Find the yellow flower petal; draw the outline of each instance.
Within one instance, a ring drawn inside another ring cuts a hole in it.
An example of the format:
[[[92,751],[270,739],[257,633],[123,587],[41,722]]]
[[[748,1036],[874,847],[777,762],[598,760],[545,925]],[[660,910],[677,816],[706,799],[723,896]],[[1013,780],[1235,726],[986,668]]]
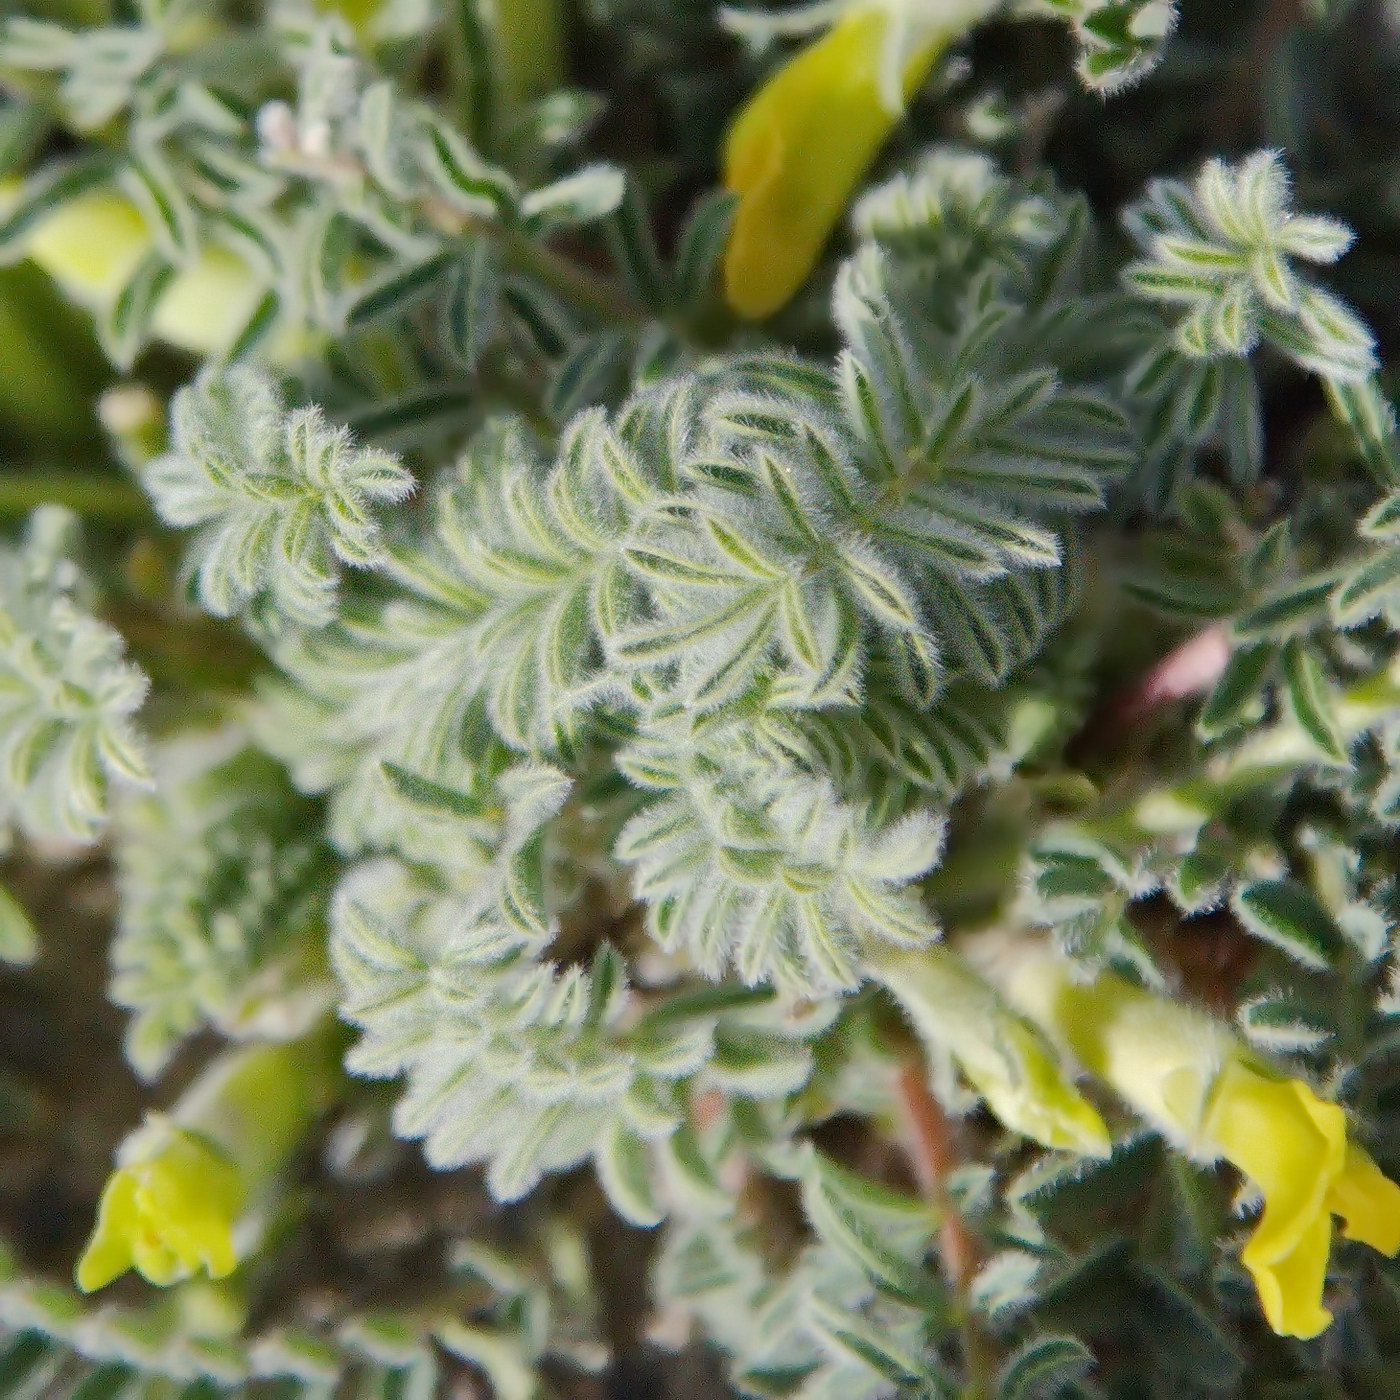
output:
[[[1205,1134],[1264,1194],[1262,1219],[1241,1258],[1250,1269],[1277,1264],[1292,1254],[1319,1217],[1326,1218],[1328,1192],[1342,1171],[1346,1153],[1346,1124],[1341,1107],[1321,1100],[1301,1081],[1272,1079],[1236,1059],[1222,1069],[1212,1093],[1204,1125]]]
[[[1317,1336],[1331,1323],[1332,1315],[1321,1303],[1331,1239],[1331,1220],[1324,1212],[1311,1220],[1292,1252],[1271,1263],[1250,1262],[1248,1247],[1242,1256],[1253,1277],[1266,1319],[1273,1331],[1281,1335],[1308,1338]]]
[[[740,196],[725,262],[726,297],[737,313],[755,320],[784,306],[806,279],[853,191],[899,118],[881,98],[881,71],[890,16],[882,7],[855,7],[823,37],[801,51],[764,84],[739,117],[730,134],[725,153],[725,186]],[[905,66],[906,95],[922,82],[946,38],[925,43]]]
[[[1400,1252],[1400,1186],[1386,1177],[1366,1153],[1353,1145],[1348,1145],[1343,1173],[1331,1184],[1327,1204],[1330,1212],[1343,1218],[1345,1237],[1365,1244],[1390,1257]]]
[[[133,1226],[137,1216],[135,1201],[136,1183],[130,1174],[118,1171],[110,1178],[101,1197],[98,1220],[93,1236],[77,1266],[76,1276],[79,1287],[86,1293],[101,1288],[134,1265]]]
[[[152,1283],[167,1286],[202,1269],[215,1278],[229,1274],[238,1262],[232,1231],[247,1196],[241,1173],[220,1153],[193,1134],[157,1125],[143,1149],[147,1154],[116,1169],[102,1195],[95,1232],[75,1271],[78,1284],[85,1292],[100,1288],[133,1266]]]

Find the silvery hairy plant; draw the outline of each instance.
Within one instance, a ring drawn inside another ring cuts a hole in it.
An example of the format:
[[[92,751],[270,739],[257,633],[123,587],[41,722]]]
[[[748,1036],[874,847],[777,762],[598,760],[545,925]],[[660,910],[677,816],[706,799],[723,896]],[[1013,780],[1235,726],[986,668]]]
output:
[[[1163,0],[844,0],[814,5],[655,0],[266,0],[45,0],[0,21],[0,324],[0,453],[0,963],[0,1301],[0,1397],[699,1397],[998,1400],[1388,1394],[1400,1213],[1395,1042],[1400,788],[1400,473],[1379,276],[1394,219],[1353,196],[1395,161],[1368,144],[1387,85],[1350,107],[1326,89],[1383,23],[1366,3],[1229,18]],[[1268,103],[1198,111],[1199,74],[1225,79],[1264,46]],[[22,1005],[31,1051],[2,1029]]]

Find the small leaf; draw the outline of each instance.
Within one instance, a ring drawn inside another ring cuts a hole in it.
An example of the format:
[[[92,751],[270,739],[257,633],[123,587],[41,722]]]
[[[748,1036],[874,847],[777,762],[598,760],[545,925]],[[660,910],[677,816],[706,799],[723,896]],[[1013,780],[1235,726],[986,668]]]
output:
[[[178,265],[187,265],[198,253],[198,233],[194,207],[163,156],[153,147],[133,148],[128,167],[121,175],[120,182],[146,217],[159,249],[169,261]]]
[[[1335,712],[1334,696],[1315,653],[1296,637],[1284,649],[1285,691],[1293,717],[1322,754],[1337,766],[1349,766],[1348,746],[1345,741]]]
[[[718,270],[729,237],[738,200],[731,191],[718,191],[703,197],[692,211],[682,231],[676,252],[672,280],[677,305],[693,308],[703,307],[713,298]]]
[[[419,155],[425,171],[447,198],[465,213],[485,217],[506,215],[513,208],[517,194],[514,182],[503,172],[488,165],[458,133],[436,118],[426,121]]]
[[[1256,640],[1268,637],[1284,637],[1308,627],[1319,619],[1336,582],[1335,577],[1331,574],[1310,576],[1280,587],[1272,595],[1235,619],[1234,633],[1244,640]]]
[[[1237,647],[1207,699],[1197,720],[1197,731],[1205,739],[1215,738],[1242,723],[1258,700],[1278,657],[1278,648],[1269,641]]]
[[[450,254],[439,253],[418,263],[396,270],[358,295],[347,310],[346,325],[353,329],[380,319],[387,319],[401,315],[415,303],[432,291],[449,266]]]
[[[635,181],[627,180],[621,201],[609,216],[604,227],[614,260],[629,290],[648,308],[659,310],[665,306],[666,281],[657,249],[649,209]]]
[[[482,238],[474,241],[465,253],[452,262],[440,314],[440,332],[442,343],[454,360],[469,372],[475,372],[483,352],[496,335],[499,324],[501,279],[502,275],[498,250],[489,240]]]
[[[1095,1367],[1095,1357],[1079,1339],[1067,1336],[1049,1336],[1032,1339],[1021,1346],[1004,1364],[996,1380],[996,1400],[1052,1400],[1063,1387],[1088,1377]]]
[[[151,325],[161,299],[175,275],[175,270],[162,253],[153,251],[142,260],[116,298],[107,314],[99,318],[98,329],[103,345],[115,365],[122,370],[129,370],[148,337]]]
[[[938,1396],[946,1393],[938,1384],[927,1361],[900,1346],[888,1331],[876,1328],[848,1308],[835,1305],[815,1294],[807,1303],[807,1320],[819,1339],[828,1347],[860,1363],[891,1384],[916,1394]]]
[[[596,1158],[600,1183],[614,1207],[628,1222],[645,1228],[659,1224],[665,1216],[655,1198],[648,1147],[644,1139],[626,1126],[618,1124],[611,1129],[600,1146]]]
[[[1342,578],[1330,600],[1332,618],[1341,629],[1357,627],[1377,616],[1400,594],[1400,546],[1375,550],[1368,559],[1348,571]]]
[[[618,209],[625,195],[625,175],[617,167],[606,164],[591,165],[527,195],[520,202],[520,212],[527,230],[533,233],[546,232],[558,228],[572,228],[598,221]]]
[[[1302,965],[1321,970],[1334,967],[1345,952],[1346,942],[1343,934],[1326,910],[1302,886],[1290,881],[1256,881],[1239,888],[1232,904],[1236,914],[1249,932],[1279,948]]]

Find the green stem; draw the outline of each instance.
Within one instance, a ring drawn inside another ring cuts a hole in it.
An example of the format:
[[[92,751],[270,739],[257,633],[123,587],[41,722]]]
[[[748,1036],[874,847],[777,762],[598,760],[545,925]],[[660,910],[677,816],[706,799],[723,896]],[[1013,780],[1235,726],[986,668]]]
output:
[[[42,505],[53,504],[64,506],[89,519],[123,523],[144,522],[152,518],[150,503],[140,490],[120,475],[116,468],[95,468],[44,470],[0,477],[0,520],[24,515]]]

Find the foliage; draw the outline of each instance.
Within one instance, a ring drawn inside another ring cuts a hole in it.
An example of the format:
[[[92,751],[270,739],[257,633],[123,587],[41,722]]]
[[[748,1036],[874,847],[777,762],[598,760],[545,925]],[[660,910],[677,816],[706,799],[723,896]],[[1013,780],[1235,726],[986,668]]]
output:
[[[157,753],[158,791],[122,805],[114,830],[121,912],[112,946],[112,1000],[133,1012],[126,1043],[127,1057],[143,1078],[155,1077],[184,1038],[210,1023],[227,1036],[286,1036],[300,1031],[327,1003],[323,955],[306,947],[307,940],[320,937],[328,913],[325,886],[331,872],[329,853],[314,838],[315,807],[292,794],[281,772],[260,752],[237,748],[238,735],[192,735]]]
[[[161,516],[170,525],[198,528],[197,562],[192,569],[201,605],[216,616],[228,616],[260,598],[293,621],[315,624],[333,617],[337,562],[370,568],[382,558],[370,506],[404,499],[413,486],[410,476],[387,454],[353,448],[347,430],[328,427],[315,407],[284,416],[272,387],[244,370],[206,376],[180,393],[171,408],[172,449],[145,468],[143,479]]]
[[[84,610],[77,594],[82,579],[65,554],[73,518],[61,510],[47,510],[33,516],[24,545],[0,556],[0,646],[3,650],[3,676],[0,680],[0,759],[4,769],[4,820],[35,836],[59,834],[90,841],[107,816],[112,783],[144,784],[150,777],[131,719],[146,694],[146,679],[125,659],[119,634]]]
[[[1379,0],[1302,13],[1137,0],[744,5],[652,0],[35,2],[0,28],[0,290],[0,821],[0,1146],[0,1396],[446,1397],[722,1393],[803,1399],[1384,1395],[1395,1360],[1389,1176],[1400,1172],[1396,1056],[1400,788],[1400,453],[1391,403],[1399,37]],[[156,1278],[199,1263],[190,1182],[236,1165],[214,1262],[232,1277],[94,1305],[45,1277],[71,1268],[101,1196],[117,1241]],[[24,429],[9,326],[51,331],[65,362],[104,352],[119,375],[98,405],[61,403],[71,462]],[[768,296],[726,301],[725,257],[773,208],[851,190],[829,244],[745,262]],[[869,62],[829,104],[815,53],[834,24]],[[274,1073],[232,1088],[220,1065],[314,1059],[314,1095]],[[1227,1107],[1269,1098],[1267,1163]],[[147,1118],[130,1075],[168,1078],[170,1109]],[[1334,1209],[1351,1235],[1328,1256]]]

